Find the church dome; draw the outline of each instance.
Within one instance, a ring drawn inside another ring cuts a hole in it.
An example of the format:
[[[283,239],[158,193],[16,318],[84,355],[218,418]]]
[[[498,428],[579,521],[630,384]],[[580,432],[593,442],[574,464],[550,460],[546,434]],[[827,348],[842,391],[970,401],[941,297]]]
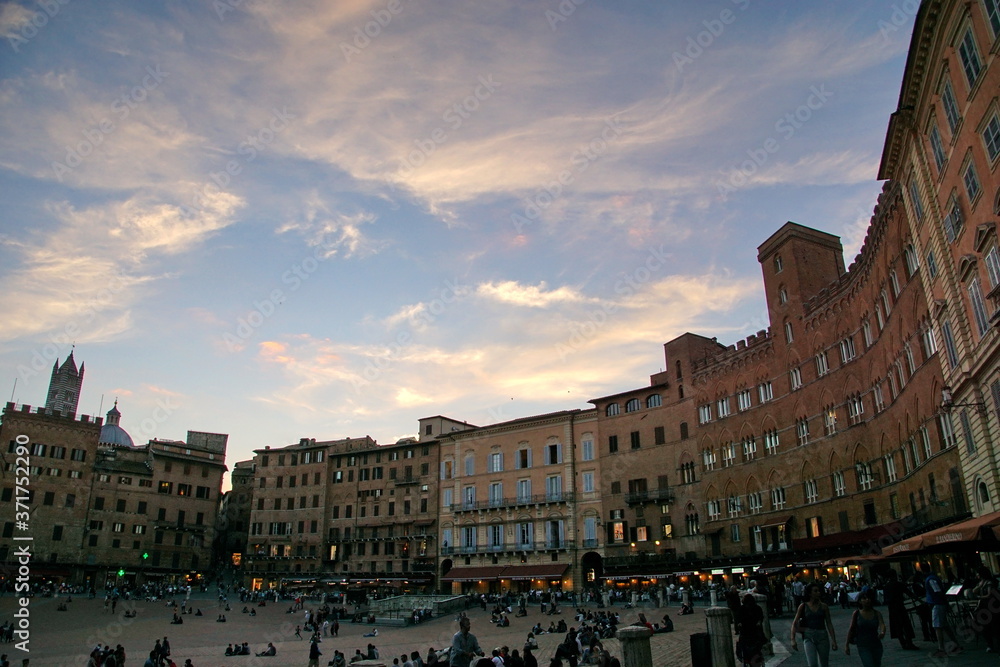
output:
[[[133,447],[134,443],[130,435],[119,425],[121,414],[117,407],[117,399],[114,405],[106,414],[107,417],[106,422],[102,427],[99,439],[99,444],[118,446]]]

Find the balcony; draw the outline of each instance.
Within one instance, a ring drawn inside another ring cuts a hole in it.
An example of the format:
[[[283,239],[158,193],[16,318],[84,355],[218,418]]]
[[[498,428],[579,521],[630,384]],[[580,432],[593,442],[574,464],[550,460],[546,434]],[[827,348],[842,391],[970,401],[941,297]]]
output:
[[[643,491],[630,492],[625,495],[626,504],[631,505],[656,502],[669,503],[674,503],[675,497],[672,488],[668,487],[651,490]]]
[[[415,485],[421,482],[420,481],[419,478],[411,476],[395,479],[395,486],[404,486]]]
[[[548,540],[543,542],[493,545],[480,545],[449,547],[442,547],[441,555],[462,555],[489,554],[511,552],[548,551],[572,549],[575,542],[568,540]]]
[[[562,492],[551,494],[540,494],[529,496],[520,496],[505,498],[496,498],[484,501],[465,502],[452,504],[449,509],[453,512],[461,512],[496,509],[569,502],[575,501],[575,494],[571,492]]]
[[[598,540],[595,538],[593,539],[583,539],[582,544],[583,548],[593,548],[599,546]]]

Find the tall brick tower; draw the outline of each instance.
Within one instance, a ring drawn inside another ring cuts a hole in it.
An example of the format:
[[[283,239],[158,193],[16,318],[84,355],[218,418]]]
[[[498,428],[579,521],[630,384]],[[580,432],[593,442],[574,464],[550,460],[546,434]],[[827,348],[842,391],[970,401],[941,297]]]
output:
[[[57,359],[54,364],[45,405],[46,409],[51,410],[58,414],[69,415],[76,415],[85,369],[82,363],[78,371],[72,351],[60,367]]]

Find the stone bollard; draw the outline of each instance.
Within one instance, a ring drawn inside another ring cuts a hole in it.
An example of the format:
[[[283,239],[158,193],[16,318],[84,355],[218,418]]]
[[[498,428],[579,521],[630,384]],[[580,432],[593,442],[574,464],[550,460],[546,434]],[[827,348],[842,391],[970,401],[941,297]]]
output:
[[[616,636],[620,641],[623,655],[622,667],[653,667],[650,639],[653,633],[646,626],[625,626],[618,629]]]
[[[711,642],[712,662],[712,667],[735,667],[735,657],[732,626],[733,622],[732,613],[727,607],[709,607],[705,612],[707,627]]]
[[[773,637],[773,633],[770,625],[768,603],[767,596],[759,593],[753,593],[754,597],[761,608],[763,613],[763,629],[765,637],[767,641],[764,645],[762,653],[765,658],[773,656],[773,648],[770,642]]]
[[[718,605],[718,591],[713,587],[710,591],[710,605],[714,607]]]
[[[682,598],[682,603],[688,605],[690,608],[691,604],[691,598],[690,589],[686,588],[683,590],[681,598]]]

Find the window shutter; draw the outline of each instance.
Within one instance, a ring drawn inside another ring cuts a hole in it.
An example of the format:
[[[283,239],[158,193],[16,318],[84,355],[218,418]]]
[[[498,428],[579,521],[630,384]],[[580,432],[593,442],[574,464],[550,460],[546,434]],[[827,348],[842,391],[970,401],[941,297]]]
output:
[[[504,470],[503,459],[503,454],[502,451],[499,455],[499,469],[497,472]]]
[[[524,451],[519,449],[516,453],[515,458],[515,469],[519,470],[522,466],[521,465],[521,451]]]
[[[532,467],[532,450],[530,447],[527,451],[527,467]]]
[[[605,524],[607,534],[606,539],[606,543],[610,544],[614,542],[614,526],[613,522],[609,521]]]
[[[557,458],[556,463],[560,464],[563,463],[563,457],[562,444],[557,444],[556,449],[557,454]]]
[[[635,542],[637,539],[637,527],[630,527],[628,533],[630,538],[629,542]]]

